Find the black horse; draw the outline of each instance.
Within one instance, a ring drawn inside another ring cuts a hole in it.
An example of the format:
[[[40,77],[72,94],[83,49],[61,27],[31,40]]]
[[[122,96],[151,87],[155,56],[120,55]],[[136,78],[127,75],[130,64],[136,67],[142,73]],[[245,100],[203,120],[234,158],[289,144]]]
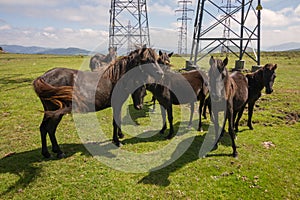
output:
[[[165,70],[170,70],[171,65],[170,62],[171,64],[170,58],[172,57],[173,53],[174,52],[172,52],[168,54],[165,52],[161,52],[163,51],[159,50],[159,56],[158,63],[161,64],[162,68],[165,72]],[[155,112],[156,104],[156,100],[154,96],[152,96],[151,102],[153,102],[153,107],[152,112]]]
[[[226,57],[224,61],[211,57],[209,62],[210,64],[210,68],[208,72],[209,79],[210,95],[212,106],[211,110],[212,112],[212,120],[215,126],[216,139],[215,148],[217,148],[217,144],[219,139],[219,131],[218,112],[225,111],[225,117],[222,129],[219,130],[224,130],[225,123],[227,119],[229,123],[229,133],[231,138],[233,151],[233,156],[237,157],[238,153],[236,149],[235,138],[235,133],[233,127],[235,118],[237,114],[245,105],[248,98],[248,85],[246,77],[240,72],[235,72],[230,75],[226,67],[228,63],[228,58]],[[223,103],[224,106],[219,106]]]
[[[116,48],[112,47],[111,47],[107,50],[110,52],[106,55],[105,55],[98,53],[91,57],[89,66],[92,72],[93,71],[94,71],[109,64],[111,62],[116,59],[117,55],[116,54]]]
[[[265,66],[259,69],[253,73],[247,74],[246,76],[248,80],[248,101],[247,99],[248,107],[248,120],[247,125],[252,131],[253,129],[252,122],[252,118],[254,106],[256,101],[260,98],[261,94],[261,92],[265,86],[265,90],[266,94],[271,94],[273,91],[273,86],[276,76],[275,70],[277,69],[277,64],[266,64]],[[238,131],[238,127],[239,121],[242,116],[245,106],[239,111],[238,117],[235,123],[235,130]]]
[[[98,72],[86,72],[72,69],[60,68],[55,68],[51,70],[34,80],[33,84],[34,88],[42,103],[44,108],[44,117],[40,127],[42,146],[42,155],[47,158],[50,157],[47,146],[46,137],[48,132],[52,145],[52,151],[60,158],[65,156],[59,147],[55,135],[56,129],[64,114],[72,112],[79,112],[81,113],[98,111],[113,106],[113,142],[118,146],[120,146],[119,138],[123,137],[120,126],[121,116],[121,109],[122,105],[127,98],[130,92],[125,92],[127,85],[124,85],[124,89],[123,96],[118,98],[119,105],[112,105],[112,93],[119,80],[130,70],[134,69],[138,70],[139,76],[138,80],[132,77],[132,81],[144,81],[149,78],[161,79],[163,72],[157,62],[158,56],[154,50],[150,48],[142,48],[132,52],[127,56],[121,58],[112,63],[104,69]]]

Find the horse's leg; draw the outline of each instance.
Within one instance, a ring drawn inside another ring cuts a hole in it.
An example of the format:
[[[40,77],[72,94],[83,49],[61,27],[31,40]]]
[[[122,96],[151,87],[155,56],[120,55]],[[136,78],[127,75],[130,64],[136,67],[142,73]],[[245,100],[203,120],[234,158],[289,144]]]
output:
[[[123,135],[122,131],[120,127],[118,127],[118,136],[120,139],[124,138],[124,133]]]
[[[235,131],[238,132],[239,130],[238,131],[239,122],[243,114],[243,112],[245,108],[245,105],[247,104],[245,104],[238,113],[238,117],[237,118],[234,122],[235,124],[234,123]]]
[[[156,98],[154,96],[152,97],[153,107],[152,112],[155,112],[156,106]]]
[[[211,119],[214,125],[215,135],[215,140],[213,150],[216,150],[218,148],[219,136],[218,131],[219,133],[219,127],[220,129],[218,120],[219,116],[218,118],[218,113],[217,111],[213,111],[211,117],[212,115]]]
[[[189,130],[192,126],[192,122],[194,111],[194,103],[190,103],[190,117],[188,127]]]
[[[201,117],[204,104],[205,100],[205,97],[201,97],[200,99],[199,106],[199,118],[198,131],[204,132],[203,131],[202,125],[202,121]],[[205,114],[205,118],[206,120],[206,116]]]
[[[248,102],[248,120],[247,125],[251,131],[252,130],[253,130],[252,122],[252,118],[254,107],[255,102]]]
[[[236,149],[235,138],[235,133],[233,127],[233,116],[234,118],[233,110],[230,106],[227,111],[229,112],[227,112],[228,122],[229,128],[229,132],[231,139],[232,143],[233,155],[232,153],[233,157],[237,157],[238,155],[238,153]]]
[[[206,112],[207,111],[207,107],[208,107],[208,98],[204,100],[204,103],[203,103],[203,109],[202,112],[204,113],[202,114],[204,118],[204,119],[207,119]],[[210,111],[209,112],[210,112]],[[211,113],[210,113],[211,114]]]
[[[207,119],[206,113],[207,109],[207,107],[210,115],[211,116],[212,116],[211,107],[210,97],[208,97],[204,99],[204,101],[203,105],[204,103],[203,108],[203,115],[204,119]]]
[[[161,105],[160,104],[162,118],[163,122],[163,126],[161,130],[160,129],[160,134],[163,134],[167,127],[166,122],[166,109]]]
[[[118,135],[118,130],[119,128],[114,118],[113,119],[113,143],[118,147],[120,147],[121,146]]]
[[[42,122],[40,126],[40,131],[42,146],[42,154],[45,158],[49,158],[51,156],[49,152],[48,153],[47,142],[47,125],[49,122],[49,118],[48,118],[44,115],[43,121]]]
[[[174,132],[173,123],[173,118],[172,107],[172,103],[167,109],[168,119],[170,127],[169,133],[167,137],[167,139],[171,139]]]
[[[65,155],[61,150],[56,139],[56,137],[55,135],[57,127],[61,120],[63,116],[64,115],[60,115],[56,117],[52,117],[49,121],[47,128],[52,145],[52,152],[57,153],[57,158],[61,158],[65,157]]]

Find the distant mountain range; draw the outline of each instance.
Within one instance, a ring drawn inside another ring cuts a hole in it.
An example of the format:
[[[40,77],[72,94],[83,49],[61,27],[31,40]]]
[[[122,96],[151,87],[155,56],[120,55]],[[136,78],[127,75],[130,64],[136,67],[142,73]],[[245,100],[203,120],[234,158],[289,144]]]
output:
[[[11,53],[30,54],[46,54],[65,55],[87,55],[91,53],[93,52],[84,49],[69,47],[71,48],[47,48],[34,46],[28,47],[17,45],[0,45],[4,51],[5,52]]]
[[[69,47],[71,48],[48,48],[35,46],[27,47],[19,45],[0,45],[4,51],[5,52],[11,53],[30,54],[44,54],[65,55],[90,55],[96,53],[84,49]],[[300,43],[292,42],[288,43],[286,43],[269,47],[265,49],[262,49],[262,51],[300,51]],[[237,52],[239,50],[235,47],[230,47],[232,51]],[[251,52],[252,50],[253,49],[247,48],[246,52]],[[220,49],[217,49],[213,52],[220,52]]]
[[[279,45],[275,45],[267,48],[266,50],[269,51],[299,51],[300,49],[300,43],[294,42],[290,42],[288,43],[284,43]]]

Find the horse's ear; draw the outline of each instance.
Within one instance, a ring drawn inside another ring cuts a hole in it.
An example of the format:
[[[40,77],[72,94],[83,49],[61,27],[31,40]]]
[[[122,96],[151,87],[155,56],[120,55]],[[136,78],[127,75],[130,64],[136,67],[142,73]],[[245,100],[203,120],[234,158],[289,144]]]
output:
[[[163,56],[161,55],[163,54],[161,50],[159,50],[159,56]]]
[[[275,71],[277,69],[277,65],[276,63],[272,69]]]
[[[265,64],[263,68],[264,69],[266,69],[267,68],[269,64]]]
[[[215,60],[214,59],[212,55],[209,61],[210,66],[212,66],[214,64]]]
[[[147,46],[145,43],[143,46],[142,44],[142,47],[143,49],[148,47]]]
[[[224,67],[227,66],[228,62],[228,57],[226,57],[223,61],[223,65]]]
[[[171,57],[173,54],[173,52],[172,52],[168,54],[168,57]]]

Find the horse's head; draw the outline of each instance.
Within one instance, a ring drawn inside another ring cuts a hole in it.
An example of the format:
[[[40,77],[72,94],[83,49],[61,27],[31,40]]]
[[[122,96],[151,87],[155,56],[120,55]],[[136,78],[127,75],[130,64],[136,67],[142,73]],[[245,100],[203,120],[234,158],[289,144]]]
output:
[[[135,109],[140,110],[143,108],[144,101],[144,97],[145,97],[147,93],[146,92],[146,88],[145,86],[141,86],[135,90],[132,94],[132,98],[134,106]]]
[[[170,67],[170,59],[173,54],[173,52],[172,52],[168,54],[165,52],[163,54],[163,52],[159,50],[159,54],[158,63],[164,65],[168,68]]]
[[[266,64],[263,68],[263,77],[264,85],[266,89],[266,93],[269,94],[271,94],[273,91],[273,86],[276,76],[275,70],[277,69],[277,64]]]
[[[138,49],[133,52],[133,54],[136,54],[135,58],[133,59],[135,64],[131,67],[139,67],[141,74],[140,72],[139,76],[148,76],[143,80],[148,80],[148,78],[154,78],[154,80],[160,80],[163,76],[163,71],[160,65],[158,64],[158,60],[159,58],[157,54],[154,49],[148,48],[145,47]]]
[[[226,57],[223,61],[219,59],[214,59],[213,56],[209,59],[210,68],[208,72],[209,80],[209,86],[211,99],[214,101],[221,101],[225,96],[225,88],[224,86],[226,81],[226,77],[228,77],[228,72],[226,68],[226,66],[228,63],[228,58]]]
[[[110,59],[110,61],[115,60],[117,56],[117,48],[115,47],[109,47],[108,52],[110,53],[108,55]]]
[[[146,95],[146,85],[144,85],[138,88],[133,92],[132,97],[135,109],[141,110],[143,108],[144,98]],[[158,62],[163,69],[164,70],[165,70],[169,69],[170,65],[170,58],[173,54],[174,53],[169,53],[169,54],[159,51],[159,55]]]

